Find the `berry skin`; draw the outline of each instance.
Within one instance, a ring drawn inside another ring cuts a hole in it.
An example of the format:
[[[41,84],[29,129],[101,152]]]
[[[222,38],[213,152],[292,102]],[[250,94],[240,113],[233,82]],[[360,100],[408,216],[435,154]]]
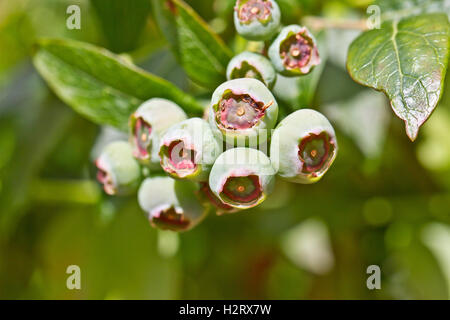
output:
[[[172,126],[166,132],[161,138],[159,152],[161,168],[173,177],[179,179],[189,179],[197,181],[206,181],[210,170],[214,162],[223,149],[216,139],[209,125],[205,120],[198,118],[190,118]]]
[[[274,126],[276,122],[278,114],[278,105],[274,97],[268,88],[259,80],[247,78],[230,80],[224,83],[217,88],[213,94],[209,114],[209,122],[216,136],[222,136],[228,144],[233,144],[237,143],[241,146],[249,143],[256,145],[265,141],[269,132]]]
[[[259,80],[265,84],[269,89],[273,88],[276,80],[276,72],[271,63],[267,58],[260,54],[249,52],[243,52],[232,59],[228,65],[227,70],[227,79],[229,80],[243,78],[253,78]]]
[[[159,166],[159,156],[158,156],[160,136],[171,126],[186,119],[187,117],[183,110],[176,104],[168,100],[160,98],[154,98],[145,102],[131,115],[129,123],[130,129],[130,141],[134,147],[133,154],[138,160],[144,164],[150,164],[154,167]]]
[[[271,144],[270,155],[272,163],[279,176],[289,181],[297,183],[308,184],[314,183],[321,179],[333,162],[337,154],[338,148],[336,137],[334,130],[327,118],[317,111],[309,109],[301,109],[291,114],[283,119],[274,131]]]
[[[237,0],[234,11],[234,21],[237,32],[243,37],[249,40],[260,41],[268,40],[274,36],[278,30],[280,26],[281,13],[278,4],[272,0]]]
[[[313,68],[320,63],[320,59],[315,39],[306,27],[302,27],[297,25],[289,25],[291,26],[284,27],[270,47],[268,53],[269,57],[277,72],[285,76],[299,76],[307,74],[312,71]]]
[[[133,156],[132,147],[127,142],[121,141],[117,141],[109,144],[105,147],[96,161],[96,165],[98,169],[97,175],[97,179],[103,186],[105,192],[110,195],[126,195],[134,192],[137,188],[140,181],[141,171],[138,163]]]
[[[274,171],[269,158],[262,152],[258,150],[249,148],[234,148],[225,152],[218,157],[211,171],[209,179],[209,186],[217,198],[227,205],[239,209],[246,209],[256,206],[265,200],[268,194],[272,192],[274,181]]]
[[[175,231],[186,231],[192,228],[200,222],[206,216],[207,212],[206,208],[202,206],[198,200],[199,185],[193,182],[175,180],[169,177],[154,177],[145,179],[141,185],[138,192],[138,201],[141,209],[147,213],[151,225],[156,228]]]

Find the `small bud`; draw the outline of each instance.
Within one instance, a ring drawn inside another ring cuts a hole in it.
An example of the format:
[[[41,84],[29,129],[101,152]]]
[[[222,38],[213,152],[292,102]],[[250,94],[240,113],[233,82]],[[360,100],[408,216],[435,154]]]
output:
[[[278,105],[274,97],[268,88],[261,81],[254,79],[245,78],[241,79],[236,79],[225,82],[216,89],[213,95],[209,115],[209,122],[215,133],[224,137],[227,142],[242,142],[246,143],[251,140],[258,144],[266,141],[268,133],[274,126],[276,122],[278,114]]]
[[[333,128],[325,116],[315,110],[307,109],[301,109],[291,114],[281,121],[275,130],[272,139],[270,154],[271,160],[278,175],[287,180],[293,182],[307,184],[317,182],[327,171],[335,159],[338,149],[335,133]]]
[[[148,214],[148,219],[153,227],[167,230],[178,231],[185,231],[191,229],[201,221],[206,215],[207,211],[198,200],[199,185],[195,183],[187,181],[176,181],[169,177],[156,177],[145,179],[139,188],[138,197],[139,206]]]
[[[297,25],[289,25],[291,26],[284,27],[270,47],[268,54],[276,70],[281,74],[285,76],[298,76],[306,74],[312,71],[313,68],[320,63],[320,59],[315,39],[306,27],[302,27]]]
[[[158,98],[153,98],[143,103],[130,117],[130,142],[134,145],[133,155],[144,164],[159,164],[159,158],[158,154],[159,146],[159,138],[164,131],[174,124],[185,120],[187,117],[183,110],[177,105],[169,100]]]
[[[258,150],[249,148],[234,148],[225,152],[218,157],[211,171],[209,179],[209,185],[213,193],[225,204],[238,209],[246,209],[256,206],[265,200],[268,194],[272,192],[274,181],[274,172],[269,159],[264,153]]]
[[[132,152],[132,147],[127,142],[121,141],[117,141],[109,144],[105,147],[99,157],[96,161],[96,165],[98,169],[97,176],[98,181],[103,184],[104,190],[108,195],[124,195],[132,193],[137,189],[140,178],[140,168],[138,163],[134,158]]]
[[[259,80],[265,84],[270,90],[275,83],[276,79],[276,72],[271,63],[267,58],[262,55],[256,53],[248,52],[243,52],[232,59],[228,65],[227,70],[227,76],[228,80],[243,78],[253,78]]]
[[[198,118],[191,118],[174,125],[167,130],[165,134],[161,137],[159,154],[161,167],[174,178],[184,179],[183,178],[199,181],[203,181],[207,180],[208,174],[214,162],[222,149],[208,124],[205,120]]]
[[[234,17],[234,21],[237,32],[243,37],[249,40],[261,41],[270,39],[279,29],[281,15],[279,7],[275,1],[271,0],[237,0],[235,7]]]

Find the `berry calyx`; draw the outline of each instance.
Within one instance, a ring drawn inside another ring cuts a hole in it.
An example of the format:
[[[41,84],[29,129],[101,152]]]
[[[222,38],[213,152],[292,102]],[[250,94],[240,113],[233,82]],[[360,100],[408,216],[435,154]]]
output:
[[[318,134],[312,133],[302,139],[299,144],[299,149],[298,154],[299,158],[304,164],[302,168],[302,172],[307,173],[313,173],[320,172],[324,167],[328,166],[328,163],[331,159],[335,148],[334,144],[332,140],[327,132],[322,132]]]
[[[135,120],[136,122],[134,132],[134,141],[137,148],[133,151],[134,157],[141,159],[145,159],[149,157],[149,151],[151,143],[152,128],[150,124],[140,117]]]
[[[262,192],[260,181],[258,176],[251,174],[247,176],[232,176],[228,178],[224,184],[222,191],[222,197],[228,200],[233,202],[251,205],[256,202],[261,198]]]
[[[237,2],[235,10],[236,10],[239,18],[239,21],[244,24],[248,24],[255,20],[267,25],[271,18],[271,11],[273,6],[271,1],[263,0],[241,0]]]
[[[312,71],[314,67],[320,63],[320,59],[315,38],[313,36],[306,27],[302,27],[297,25],[291,25],[282,29],[282,30],[270,47],[268,54],[277,72],[285,76],[298,76],[306,74]]]
[[[249,94],[239,95],[235,95],[230,91],[225,94],[219,102],[218,110],[216,112],[216,120],[219,126],[223,129],[236,130],[253,128],[264,115],[266,109],[271,105],[265,106],[261,101],[257,102]]]
[[[250,143],[260,144],[266,141],[269,130],[273,128],[278,115],[278,105],[274,97],[268,88],[259,80],[248,78],[241,78],[228,81],[219,86],[215,91],[212,98],[209,114],[209,123],[211,127],[216,135],[225,138],[225,141],[230,144],[239,143]]]
[[[249,40],[260,41],[269,40],[278,30],[280,25],[281,15],[280,9],[274,0],[237,0],[236,3],[234,13],[234,22],[237,32],[243,37]]]

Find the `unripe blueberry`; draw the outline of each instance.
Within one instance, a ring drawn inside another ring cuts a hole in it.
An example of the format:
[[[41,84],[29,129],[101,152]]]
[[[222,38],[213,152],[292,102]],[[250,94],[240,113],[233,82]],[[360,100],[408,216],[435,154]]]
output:
[[[275,83],[276,79],[276,72],[271,63],[267,58],[260,54],[246,51],[234,57],[229,63],[227,69],[227,76],[228,80],[243,78],[253,78],[259,80],[265,84],[270,90]]]
[[[207,212],[206,208],[202,206],[198,199],[199,185],[193,182],[187,181],[177,181],[169,177],[155,177],[145,179],[141,185],[138,192],[138,201],[140,206],[148,215],[148,219],[153,227],[175,231],[185,231],[190,229],[196,225],[206,216]]]
[[[213,193],[224,203],[235,208],[241,209],[245,209],[253,207],[259,204],[266,199],[267,195],[272,192],[274,181],[274,172],[269,158],[262,152],[258,150],[249,148],[235,148],[222,153],[217,159],[211,171],[209,179],[209,185]]]
[[[208,174],[214,162],[223,149],[216,139],[209,125],[205,120],[198,118],[190,118],[179,123],[169,128],[161,138],[159,155],[161,167],[174,178],[184,178],[199,181],[203,181],[207,180]]]
[[[291,26],[284,27],[270,47],[268,54],[276,70],[281,74],[287,76],[298,76],[308,74],[314,67],[320,63],[320,59],[315,39],[306,27],[302,27],[297,25],[289,25]]]
[[[332,126],[325,116],[315,110],[307,109],[301,109],[291,114],[282,120],[273,133],[270,152],[270,157],[274,167],[279,176],[289,181],[299,183],[308,184],[316,182],[325,174],[333,162],[337,154],[338,148],[335,132]]]
[[[164,131],[174,124],[185,120],[187,117],[183,110],[176,104],[168,100],[160,98],[153,98],[143,103],[130,117],[130,140],[134,148],[133,153],[135,157],[145,164],[159,164],[159,158],[158,154],[159,148],[159,140]]]
[[[281,15],[279,7],[275,1],[271,0],[237,0],[236,2],[234,14],[234,21],[237,32],[243,37],[249,40],[261,41],[270,39],[279,29]]]
[[[217,88],[213,94],[209,114],[209,122],[216,135],[222,135],[227,142],[245,142],[250,140],[259,143],[263,142],[267,139],[267,135],[274,126],[276,122],[278,114],[278,105],[274,97],[268,88],[259,80],[247,78],[230,80],[224,83]]]
[[[103,184],[105,192],[110,195],[125,195],[133,192],[137,189],[140,179],[141,174],[139,165],[133,156],[132,149],[128,142],[121,141],[117,141],[109,144],[105,147],[96,161],[96,165],[98,169],[97,176],[98,181]]]
[[[201,197],[205,204],[207,205],[211,205],[215,208],[217,215],[221,215],[225,214],[232,213],[239,211],[239,210],[222,202],[212,191],[210,187],[208,182],[202,182],[200,185],[200,191]]]

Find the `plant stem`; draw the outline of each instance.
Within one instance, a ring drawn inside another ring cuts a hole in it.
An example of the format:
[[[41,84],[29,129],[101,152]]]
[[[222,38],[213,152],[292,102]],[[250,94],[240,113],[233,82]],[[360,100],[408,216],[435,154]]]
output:
[[[353,20],[337,19],[333,19],[321,17],[313,16],[307,16],[303,18],[303,23],[309,26],[313,29],[317,30],[330,29],[351,29],[364,31],[368,29],[367,23],[365,19]]]

